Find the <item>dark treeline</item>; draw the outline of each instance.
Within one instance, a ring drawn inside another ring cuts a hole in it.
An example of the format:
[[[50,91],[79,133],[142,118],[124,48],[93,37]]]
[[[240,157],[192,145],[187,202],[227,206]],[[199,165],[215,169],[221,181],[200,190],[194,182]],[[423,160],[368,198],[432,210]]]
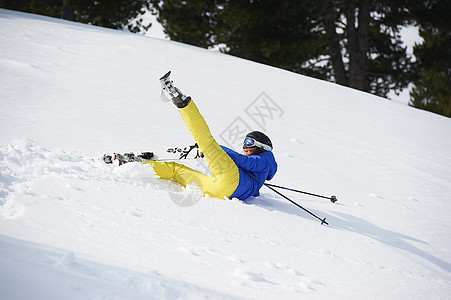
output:
[[[135,33],[150,28],[150,24],[143,24],[139,16],[150,9],[151,3],[145,0],[109,0],[92,1],[84,0],[18,0],[14,1],[0,0],[0,7],[20,11],[43,15],[105,27],[115,29],[121,29],[125,27],[130,31]],[[131,23],[132,19],[136,21]]]
[[[52,16],[110,28],[127,28],[134,33],[147,30],[151,24],[144,24],[138,16],[148,10],[158,16],[158,21],[163,25],[165,33],[170,39],[206,48],[219,47],[222,52],[307,75],[327,80],[384,97],[391,91],[397,93],[413,82],[410,105],[451,117],[451,3],[447,0],[384,0],[380,1],[360,0],[317,0],[313,1],[299,0],[210,0],[132,1],[38,0],[0,1],[0,7]],[[424,41],[414,46],[414,57],[409,56],[402,44],[400,28],[408,25],[417,26]]]

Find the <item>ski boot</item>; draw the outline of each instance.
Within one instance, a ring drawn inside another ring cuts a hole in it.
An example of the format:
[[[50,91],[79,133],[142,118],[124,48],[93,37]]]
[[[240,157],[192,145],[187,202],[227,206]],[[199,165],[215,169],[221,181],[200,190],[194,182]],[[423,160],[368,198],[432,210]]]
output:
[[[144,161],[148,160],[147,161],[151,160],[154,156],[154,153],[152,152],[140,152],[137,156],[137,158],[142,159],[140,160]]]
[[[187,106],[191,100],[191,97],[185,95],[177,88],[173,85],[173,81],[170,80],[170,77],[171,71],[169,71],[163,76],[159,79],[161,84],[162,89],[167,92],[167,93],[171,98],[172,102],[179,108],[183,108]]]

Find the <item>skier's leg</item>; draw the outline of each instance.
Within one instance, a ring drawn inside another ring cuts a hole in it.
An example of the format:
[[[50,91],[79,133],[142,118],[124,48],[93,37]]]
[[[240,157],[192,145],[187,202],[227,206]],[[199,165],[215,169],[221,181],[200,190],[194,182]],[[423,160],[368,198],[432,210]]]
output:
[[[211,185],[207,187],[214,192],[219,198],[230,197],[235,191],[239,183],[239,172],[238,168],[234,162],[226,152],[221,147],[216,141],[211,134],[209,128],[194,102],[192,99],[186,107],[180,109],[181,114],[187,126],[205,157],[213,175]]]
[[[238,172],[238,169],[236,165],[230,157],[221,147],[212,136],[209,128],[194,102],[192,99],[188,105],[180,110],[182,116],[193,137],[198,144],[208,163],[213,176],[229,172],[231,170]]]
[[[180,110],[182,116],[187,126],[205,157],[212,173],[214,177],[208,177],[213,180],[210,182],[212,191],[214,188],[214,194],[209,194],[222,198],[222,195],[230,197],[239,185],[239,172],[238,168],[234,162],[215,140],[211,134],[208,126],[190,96],[185,96],[180,90],[175,87],[170,79],[170,71],[159,79],[163,88],[170,96],[173,102]]]
[[[164,179],[168,179],[172,178],[184,186],[195,181],[201,189],[203,185],[202,182],[203,177],[208,177],[208,176],[179,163],[162,161],[149,161],[147,162],[143,162],[143,164],[151,164],[155,172],[160,178]]]
[[[236,165],[215,140],[211,134],[208,126],[191,97],[185,95],[177,88],[173,84],[173,82],[170,78],[171,70],[159,79],[163,88],[169,95],[172,99],[173,103],[178,107],[187,126],[205,157],[212,173],[214,176],[231,172],[239,173],[238,169]]]
[[[224,182],[221,175],[218,177],[211,177],[201,173],[186,166],[175,162],[155,161],[150,161],[146,162],[143,162],[143,164],[151,164],[155,172],[160,178],[165,179],[170,179],[172,178],[184,186],[193,182],[197,184],[199,188],[201,188],[204,194],[208,194],[213,197],[222,198],[225,196],[230,197],[233,193],[235,191],[236,187],[231,192],[223,188],[222,182]]]

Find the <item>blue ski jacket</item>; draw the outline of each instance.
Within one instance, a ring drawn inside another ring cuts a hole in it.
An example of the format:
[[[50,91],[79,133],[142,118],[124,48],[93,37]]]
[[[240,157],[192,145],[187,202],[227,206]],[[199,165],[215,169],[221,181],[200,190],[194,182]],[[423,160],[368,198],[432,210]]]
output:
[[[240,177],[238,186],[234,193],[229,198],[237,198],[241,200],[245,200],[251,196],[255,197],[260,195],[259,191],[263,184],[252,178],[249,174],[253,176],[262,182],[266,180],[271,180],[274,176],[277,170],[277,165],[273,153],[269,151],[264,152],[258,155],[247,156],[239,153],[224,146],[221,146],[226,153],[230,156],[237,166],[239,170],[239,175]]]

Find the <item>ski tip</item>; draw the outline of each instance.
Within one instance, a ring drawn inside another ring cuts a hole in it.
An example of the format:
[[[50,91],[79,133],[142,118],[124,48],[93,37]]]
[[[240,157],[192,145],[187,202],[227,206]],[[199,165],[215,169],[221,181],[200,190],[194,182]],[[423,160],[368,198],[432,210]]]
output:
[[[169,71],[159,79],[160,81],[164,80],[170,76],[171,72],[172,71]]]

